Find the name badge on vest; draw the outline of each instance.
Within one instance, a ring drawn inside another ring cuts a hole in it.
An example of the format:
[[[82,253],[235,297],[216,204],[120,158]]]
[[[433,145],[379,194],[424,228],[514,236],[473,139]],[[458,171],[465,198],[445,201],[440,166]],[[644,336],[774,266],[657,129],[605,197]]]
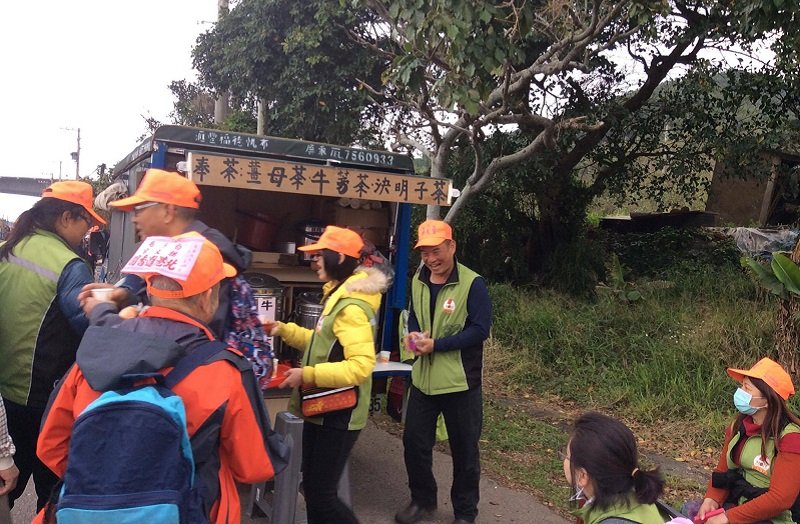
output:
[[[753,464],[753,469],[763,474],[768,476],[770,473],[770,461],[768,457],[764,460],[759,453],[754,459]]]
[[[443,313],[450,314],[454,312],[456,308],[456,305],[455,301],[451,298],[447,298],[444,302],[442,308]]]
[[[318,334],[321,333],[322,327],[325,317],[326,316],[321,315],[320,316],[317,321],[315,328],[315,330]]]

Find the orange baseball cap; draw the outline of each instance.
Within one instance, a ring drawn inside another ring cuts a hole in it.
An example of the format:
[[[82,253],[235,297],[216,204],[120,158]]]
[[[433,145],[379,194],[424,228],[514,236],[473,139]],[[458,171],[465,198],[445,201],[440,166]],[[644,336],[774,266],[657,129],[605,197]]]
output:
[[[746,377],[761,379],[766,383],[782,398],[786,400],[795,393],[795,390],[790,376],[783,367],[776,362],[768,358],[762,358],[748,370],[728,368],[727,373],[735,380],[741,382]]]
[[[452,240],[452,229],[450,225],[443,221],[439,220],[425,220],[418,228],[418,241],[414,247],[416,248],[423,247],[430,247],[437,246],[447,240]]]
[[[202,200],[202,195],[197,185],[187,178],[178,173],[155,169],[148,169],[145,174],[140,184],[132,196],[109,203],[110,205],[123,211],[131,211],[136,205],[148,202],[157,202],[167,204],[171,204],[182,207],[198,209]]]
[[[175,280],[181,284],[182,290],[164,290],[153,287],[151,283],[152,277],[161,273],[150,273],[144,276],[147,286],[148,294],[158,297],[171,299],[190,297],[206,291],[225,278],[236,276],[236,270],[232,265],[225,263],[219,250],[210,240],[204,239],[200,252],[186,280]],[[196,232],[189,232],[172,238],[176,239],[192,237],[205,237]]]
[[[85,182],[79,181],[60,181],[52,184],[45,189],[42,194],[42,198],[54,198],[79,205],[87,211],[97,225],[102,225],[107,224],[105,220],[93,210],[93,189],[91,185]]]
[[[361,236],[354,231],[336,226],[328,225],[316,243],[297,248],[302,251],[316,251],[324,249],[328,249],[358,259],[361,255],[361,251],[364,246],[364,242]]]

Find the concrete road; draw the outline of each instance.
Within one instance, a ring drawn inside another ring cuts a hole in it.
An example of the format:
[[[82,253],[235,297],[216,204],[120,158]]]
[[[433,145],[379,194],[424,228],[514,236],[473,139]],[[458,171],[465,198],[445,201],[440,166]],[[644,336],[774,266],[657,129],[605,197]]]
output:
[[[394,513],[408,503],[407,479],[403,459],[402,443],[399,438],[377,427],[374,423],[370,422],[359,438],[351,458],[351,479],[353,504],[357,515],[363,524],[394,524]],[[564,524],[569,522],[539,502],[527,493],[506,488],[484,475],[481,481],[481,498],[477,522],[485,524],[494,523]],[[439,509],[426,524],[449,524],[453,519],[449,493],[451,483],[452,463],[448,455],[434,451],[434,469],[438,484]],[[30,482],[27,491],[17,502],[11,513],[15,524],[28,523],[33,516],[35,507],[35,495]],[[242,524],[260,524],[270,522],[265,518],[249,518],[245,516],[249,490],[244,486],[241,491],[243,511]],[[298,511],[303,509],[301,496]]]
[[[351,459],[351,470],[354,507],[357,515],[363,524],[394,524],[394,513],[410,502],[403,456],[403,447],[400,439],[369,424],[358,440]],[[481,481],[481,497],[477,522],[485,524],[494,523],[562,524],[569,522],[561,517],[526,493],[506,488],[484,475]],[[452,462],[450,456],[439,452],[434,452],[434,471],[438,486],[439,509],[428,523],[448,524],[454,519],[449,493],[452,480]]]

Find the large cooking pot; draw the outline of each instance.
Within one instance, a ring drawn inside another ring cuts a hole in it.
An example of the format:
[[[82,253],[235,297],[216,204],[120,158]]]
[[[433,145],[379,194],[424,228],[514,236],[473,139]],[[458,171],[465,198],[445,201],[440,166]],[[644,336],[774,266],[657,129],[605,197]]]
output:
[[[297,295],[295,299],[295,306],[294,311],[297,324],[310,329],[314,329],[323,309],[323,305],[321,304],[322,294],[318,292],[304,292]]]
[[[274,218],[269,215],[261,213],[255,213],[255,214],[239,212],[237,242],[246,246],[256,251],[269,251],[273,241],[278,225]]]

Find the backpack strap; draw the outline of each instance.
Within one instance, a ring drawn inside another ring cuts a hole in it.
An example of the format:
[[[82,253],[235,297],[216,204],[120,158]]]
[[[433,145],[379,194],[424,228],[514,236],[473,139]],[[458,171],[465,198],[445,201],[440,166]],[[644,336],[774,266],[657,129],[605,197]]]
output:
[[[171,389],[198,367],[205,364],[222,360],[226,360],[235,366],[242,374],[242,379],[256,418],[260,425],[266,432],[265,445],[275,473],[279,473],[288,465],[290,450],[281,435],[273,431],[260,390],[254,376],[251,363],[244,357],[228,350],[226,344],[217,340],[204,343],[178,361],[174,368],[164,378],[164,386]]]
[[[171,389],[197,368],[206,363],[213,357],[219,353],[227,350],[227,345],[220,341],[214,340],[205,343],[197,347],[190,353],[180,359],[174,367],[164,378],[164,385]]]

